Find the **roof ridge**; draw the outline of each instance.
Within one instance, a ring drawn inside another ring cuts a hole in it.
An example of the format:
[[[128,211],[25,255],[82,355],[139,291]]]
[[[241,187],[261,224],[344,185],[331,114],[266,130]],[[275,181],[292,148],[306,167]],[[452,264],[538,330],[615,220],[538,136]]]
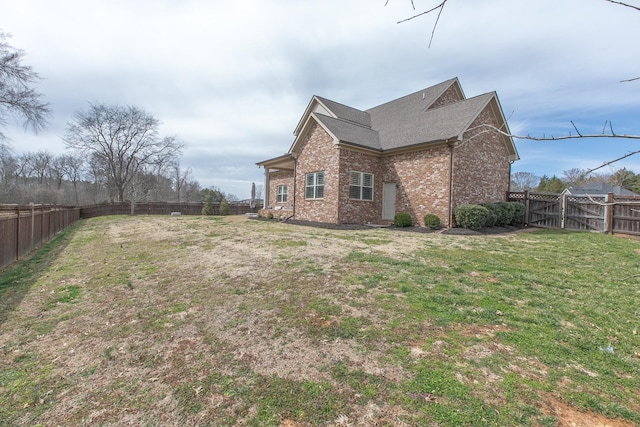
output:
[[[365,110],[361,110],[359,109],[340,102],[335,101],[331,99],[323,97],[318,95],[314,95],[314,97],[320,100],[325,100],[344,107],[362,112],[368,114]]]
[[[463,98],[465,99],[458,100],[445,104],[433,108],[429,108],[423,111],[425,112],[432,111],[436,111],[442,108],[451,107],[464,103],[468,101],[475,101],[482,97],[488,96],[490,98],[496,94],[495,90],[491,92],[488,92],[468,98]]]
[[[350,120],[339,117],[335,117],[329,116],[328,115],[317,112],[313,112],[312,114],[329,118],[330,119],[338,121],[345,123],[352,124],[366,129],[375,130],[370,126],[369,126]]]
[[[452,83],[458,80],[457,76],[447,80],[413,92],[409,94],[402,96],[367,109],[362,111],[367,112],[389,104],[394,103],[399,101],[416,95],[422,92],[426,92],[426,91],[442,85],[446,88],[450,87]],[[443,90],[441,93],[445,92]],[[436,97],[434,101],[438,98]]]

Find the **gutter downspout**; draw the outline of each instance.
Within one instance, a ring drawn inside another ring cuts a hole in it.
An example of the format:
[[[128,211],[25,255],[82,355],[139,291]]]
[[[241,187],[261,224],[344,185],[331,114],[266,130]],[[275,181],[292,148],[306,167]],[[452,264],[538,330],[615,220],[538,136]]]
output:
[[[507,200],[506,199],[507,203],[509,198],[509,194],[511,191],[511,182],[512,164],[514,163],[513,159],[512,161],[509,161],[509,165],[508,182],[506,198]]]
[[[296,187],[297,179],[297,154],[292,154],[293,162],[294,160],[293,179],[294,177],[293,186],[293,198],[292,214],[292,218],[295,219],[296,209],[296,191],[297,185]]]

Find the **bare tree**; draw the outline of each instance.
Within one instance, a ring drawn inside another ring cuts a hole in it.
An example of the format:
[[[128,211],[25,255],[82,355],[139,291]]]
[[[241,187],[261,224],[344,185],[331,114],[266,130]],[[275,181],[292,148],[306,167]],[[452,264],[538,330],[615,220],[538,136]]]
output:
[[[12,117],[23,122],[25,129],[30,128],[35,132],[42,130],[46,124],[51,112],[48,104],[42,100],[42,95],[36,92],[32,86],[39,78],[38,74],[29,66],[23,64],[22,61],[25,55],[24,51],[15,48],[6,41],[11,36],[0,30],[0,128],[5,128]],[[8,138],[0,131],[0,140]]]
[[[62,156],[62,167],[65,175],[68,180],[72,182],[74,193],[74,200],[76,205],[79,205],[78,183],[79,183],[81,179],[82,173],[85,167],[85,163],[83,157],[79,155],[71,154],[67,154]]]
[[[107,169],[108,183],[112,185],[115,191],[115,196],[118,201],[123,201],[126,190],[142,167],[150,164],[155,159],[171,156],[181,149],[181,144],[172,138],[159,139],[158,134],[159,121],[151,114],[135,106],[99,105],[91,104],[88,111],[75,113],[73,122],[68,125],[64,140],[67,147],[86,153],[94,155]]]
[[[172,170],[174,189],[178,202],[185,200],[185,192],[192,174],[192,168],[187,168],[186,170],[182,170],[179,162],[174,162],[171,166]]]
[[[55,180],[56,186],[56,190],[61,190],[66,174],[64,166],[64,162],[65,160],[63,155],[55,156],[52,160],[50,164],[50,177]]]
[[[94,203],[98,203],[101,195],[106,196],[101,200],[112,200],[109,196],[111,195],[108,189],[108,167],[101,157],[94,153],[93,153],[89,159],[87,165],[87,173],[93,182],[93,191],[92,199]]]
[[[31,168],[33,174],[37,179],[37,184],[39,185],[48,184],[48,181],[51,176],[52,163],[54,159],[54,155],[46,150],[41,150],[37,152],[32,154],[31,159]]]
[[[195,202],[200,200],[199,195],[201,191],[201,187],[198,181],[189,177],[185,182],[183,191],[184,197],[184,201],[189,202]]]
[[[0,202],[6,202],[10,201],[8,198],[12,192],[14,185],[14,174],[17,168],[17,160],[10,146],[0,142]]]
[[[149,163],[150,168],[149,172],[155,176],[154,184],[152,189],[153,193],[153,201],[167,200],[171,197],[172,187],[171,182],[172,170],[172,165],[179,163],[179,159],[185,145],[174,136],[171,137],[165,137],[164,142],[169,149],[164,152],[154,155],[150,158]]]
[[[511,175],[511,191],[522,191],[534,189],[538,184],[540,180],[540,177],[530,172],[517,172]]]
[[[623,187],[627,188],[632,186],[637,183],[637,177],[635,173],[625,168],[621,168],[613,173],[608,177],[608,181],[611,185]]]
[[[586,173],[585,175],[586,169],[578,168],[571,168],[563,172],[562,180],[569,186],[584,186],[587,182]]]

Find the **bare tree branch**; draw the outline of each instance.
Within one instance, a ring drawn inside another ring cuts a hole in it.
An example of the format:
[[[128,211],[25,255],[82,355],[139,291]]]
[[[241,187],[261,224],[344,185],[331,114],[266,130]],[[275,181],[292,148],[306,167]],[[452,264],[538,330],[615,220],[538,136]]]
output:
[[[32,87],[40,78],[33,68],[22,63],[25,52],[10,45],[6,40],[11,36],[0,30],[0,129],[7,125],[11,116],[22,120],[25,128],[30,128],[36,133],[44,128],[51,115],[51,111],[48,103],[42,101],[42,95],[36,92]],[[6,135],[0,130],[0,139],[7,139]]]
[[[620,1],[612,0],[604,0],[609,2],[620,5],[634,9],[640,11],[640,7],[628,4]]]
[[[420,13],[405,19],[397,22],[398,24],[409,21],[416,18],[430,13],[436,10],[441,9],[442,9],[448,0],[443,0],[439,5],[427,11],[423,12]]]
[[[439,11],[435,22],[432,31],[428,47],[429,48],[431,47],[432,43],[435,33],[439,20],[444,8],[445,4],[447,0],[444,0],[439,7]]]
[[[630,152],[622,156],[610,161],[605,162],[601,165],[597,167],[590,169],[586,170],[584,174],[585,176],[590,174],[595,171],[612,164],[616,162],[624,159],[636,154],[640,153],[640,150],[635,150],[637,151]]]
[[[476,127],[468,129],[469,131],[481,128],[486,128],[483,132],[495,131],[505,136],[517,139],[536,141],[552,141],[587,138],[609,138],[632,139],[640,139],[640,135],[618,134],[613,131],[610,121],[606,121],[605,126],[609,123],[610,133],[605,133],[604,128],[602,134],[583,134],[579,132],[577,128],[574,127],[579,134],[573,134],[558,136],[548,136],[544,135],[541,137],[536,137],[528,135],[515,135],[488,124],[483,124]]]

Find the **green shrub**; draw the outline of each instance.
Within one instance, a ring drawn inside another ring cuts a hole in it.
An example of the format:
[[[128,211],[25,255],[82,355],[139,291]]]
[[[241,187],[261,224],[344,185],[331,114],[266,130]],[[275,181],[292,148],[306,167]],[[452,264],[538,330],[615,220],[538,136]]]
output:
[[[412,225],[412,219],[409,213],[396,213],[394,219],[394,225],[398,227],[408,227]]]
[[[223,198],[220,203],[219,210],[219,214],[223,216],[229,215],[230,214],[230,210],[229,205],[226,199],[227,198]]]
[[[272,212],[268,212],[267,215],[267,219],[271,220],[272,218],[273,220],[274,216]]]
[[[525,210],[525,206],[521,203],[517,202],[509,202],[509,204],[513,207],[514,211],[513,219],[512,220],[511,224],[514,225],[520,225],[524,223]]]
[[[212,215],[213,213],[212,197],[211,194],[206,194],[205,198],[204,199],[204,203],[201,211],[202,215]]]
[[[484,227],[493,227],[495,226],[498,219],[498,212],[499,208],[494,204],[492,203],[482,203],[479,205],[485,207],[488,211],[488,213],[487,218],[485,222]]]
[[[504,226],[509,225],[512,223],[515,212],[515,208],[509,203],[505,202],[496,202],[492,204],[497,207],[497,213],[498,215],[496,223],[497,226]]]
[[[433,230],[438,229],[441,227],[441,223],[440,219],[437,215],[429,213],[423,217],[425,227],[426,227]]]
[[[489,211],[486,207],[478,205],[463,204],[456,207],[455,210],[455,219],[457,224],[461,227],[476,230],[482,228],[486,222]]]

